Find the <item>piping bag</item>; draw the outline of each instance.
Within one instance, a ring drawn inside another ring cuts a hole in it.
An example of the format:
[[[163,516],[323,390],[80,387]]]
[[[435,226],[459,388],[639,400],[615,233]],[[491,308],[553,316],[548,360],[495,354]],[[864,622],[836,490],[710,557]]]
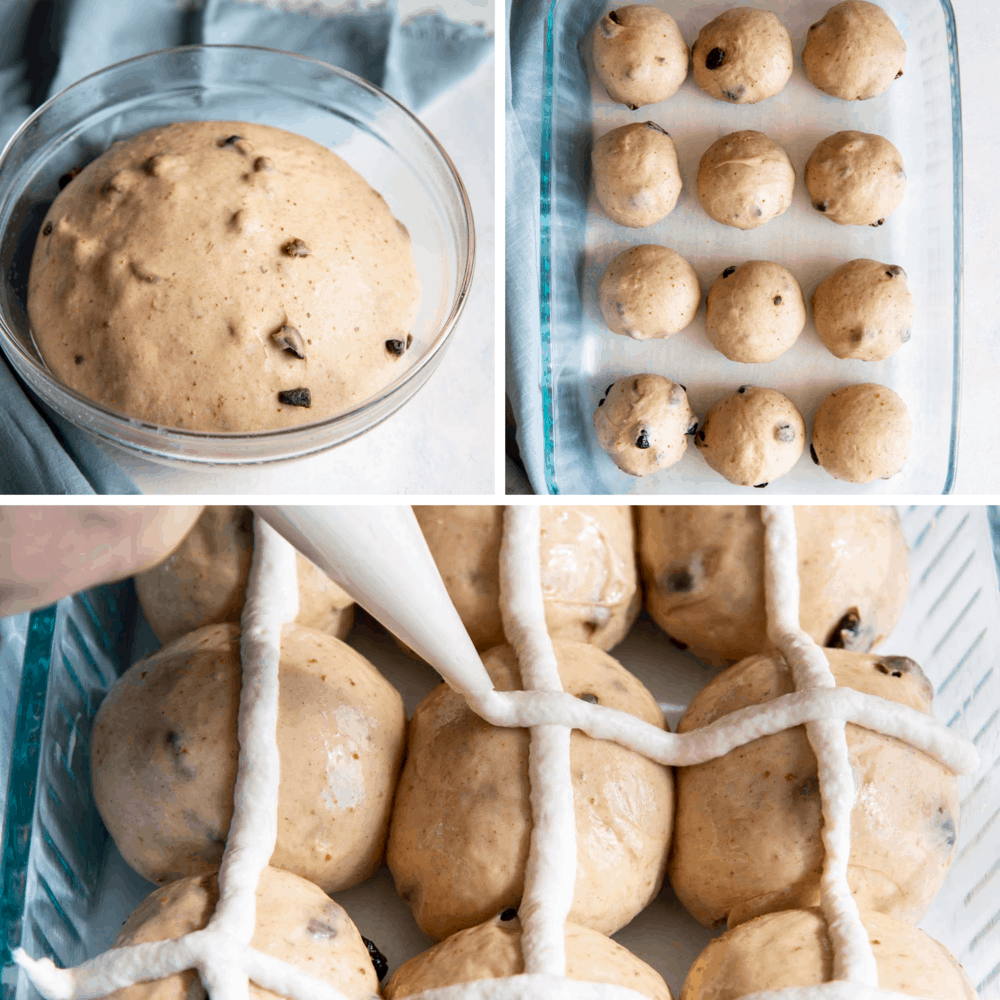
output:
[[[452,602],[410,506],[253,506],[252,510],[353,597],[355,601],[432,666],[458,692],[483,695],[494,687]]]

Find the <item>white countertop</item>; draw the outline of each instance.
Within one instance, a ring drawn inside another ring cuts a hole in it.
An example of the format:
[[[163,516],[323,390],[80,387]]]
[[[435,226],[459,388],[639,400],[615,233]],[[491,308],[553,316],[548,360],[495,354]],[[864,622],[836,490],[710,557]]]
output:
[[[990,0],[952,0],[957,25],[962,104],[964,171],[964,293],[962,399],[956,494],[1000,495],[1000,421],[997,400],[1000,389],[1000,185],[997,178],[1000,161],[1000,122],[995,75],[1000,37],[1000,6]]]
[[[494,493],[495,439],[494,248],[494,60],[421,112],[420,118],[448,152],[464,182],[471,200],[476,228],[477,263],[471,292],[442,364],[416,396],[382,424],[362,436],[324,454],[293,462],[242,470],[180,471],[129,456],[118,459],[144,493],[189,495],[228,494],[398,494],[417,495]],[[487,19],[489,7],[473,5],[477,19]]]

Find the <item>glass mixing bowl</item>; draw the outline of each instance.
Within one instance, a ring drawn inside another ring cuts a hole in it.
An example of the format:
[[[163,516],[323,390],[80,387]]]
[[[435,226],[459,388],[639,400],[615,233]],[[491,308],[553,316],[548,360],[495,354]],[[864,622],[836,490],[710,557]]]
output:
[[[249,46],[197,45],[154,52],[107,67],[75,83],[44,104],[19,129],[0,156],[0,344],[17,373],[46,405],[101,440],[168,465],[245,465],[292,459],[327,450],[372,428],[404,404],[426,382],[440,362],[468,295],[474,269],[475,241],[471,208],[464,186],[447,154],[417,118],[376,86],[331,65],[291,53]],[[132,419],[90,400],[57,381],[44,365],[30,335],[26,308],[27,280],[34,244],[45,213],[58,192],[60,177],[98,157],[115,141],[167,122],[209,119],[246,121],[274,126],[306,136],[336,151],[385,198],[393,214],[408,228],[421,284],[421,303],[405,365],[390,385],[353,408],[316,422],[278,430],[232,433],[181,430]]]

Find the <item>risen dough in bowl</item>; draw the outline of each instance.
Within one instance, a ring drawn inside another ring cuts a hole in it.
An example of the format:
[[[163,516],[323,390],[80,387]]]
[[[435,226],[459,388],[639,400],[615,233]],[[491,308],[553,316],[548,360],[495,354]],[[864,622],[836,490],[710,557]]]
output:
[[[624,506],[541,506],[541,575],[547,627],[553,638],[587,642],[608,650],[623,638],[639,613],[641,600],[636,568],[634,530],[631,508]],[[505,642],[499,606],[499,552],[502,539],[503,507],[491,506],[427,506],[413,509],[450,596],[476,647],[481,650]]]
[[[831,945],[824,920],[816,910],[790,910],[764,916],[738,927],[709,943],[690,969],[679,1000],[735,1000],[759,991],[818,984],[832,979]],[[879,989],[937,1000],[976,1000],[976,993],[958,962],[943,946],[918,928],[876,912],[861,912],[876,960]]]
[[[520,903],[532,824],[528,770],[529,733],[527,729],[493,727],[472,712],[461,695],[442,684],[422,701],[412,716],[407,760],[397,790],[386,857],[400,895],[411,904],[419,928],[438,940]],[[672,823],[673,787],[670,769],[628,749],[573,731],[570,741],[578,856],[574,900],[568,919],[608,935],[626,924],[655,897],[663,881]],[[559,641],[553,643],[564,690],[585,700],[633,714],[663,729],[663,713],[648,690],[616,661],[591,645]],[[498,646],[484,654],[483,662],[498,691],[520,690],[520,672],[512,647]]]
[[[289,963],[341,991],[347,998],[366,1000],[377,992],[377,978],[364,941],[347,913],[314,884],[288,872],[267,866],[262,872],[256,895],[256,924],[250,947]],[[185,878],[156,890],[140,903],[125,923],[115,941],[116,948],[172,939],[206,927],[219,896],[216,873]],[[191,1000],[206,996],[196,971],[188,970],[157,981],[136,984],[107,994],[108,1000]],[[250,1000],[275,1000],[277,995],[250,982],[249,991]]]
[[[357,405],[392,382],[400,369],[416,314],[419,286],[408,233],[393,217],[382,197],[332,151],[301,136],[259,124],[208,121],[178,123],[153,129],[115,145],[83,169],[52,203],[36,245],[29,279],[28,308],[32,332],[43,360],[57,379],[88,398],[133,418],[173,428],[225,432],[273,429],[316,421]]]
[[[138,661],[113,685],[97,713],[93,729],[92,772],[95,799],[102,818],[124,858],[140,875],[158,884],[211,870],[220,863],[232,815],[238,749],[236,727],[241,675],[238,626],[229,624],[210,625],[172,642],[147,659]],[[270,863],[303,876],[330,893],[367,879],[380,864],[405,738],[405,715],[399,694],[370,663],[338,639],[293,623],[282,630],[277,741],[281,762],[277,841]]]
[[[649,614],[675,642],[706,662],[716,665],[734,662],[767,648],[763,577],[764,531],[759,506],[639,507],[640,559]],[[795,507],[800,581],[800,620],[803,628],[818,642],[866,652],[888,634],[900,614],[908,592],[908,560],[906,543],[894,509],[874,506],[822,507]]]
[[[386,1000],[397,1000],[426,990],[486,979],[496,979],[523,974],[520,921],[512,909],[475,927],[460,931],[410,960],[398,968],[384,988]],[[593,930],[568,922],[565,926],[566,978],[575,980],[614,984],[627,987],[652,1000],[671,1000],[671,995],[661,976],[651,967],[616,942]]]
[[[680,900],[696,919],[708,926],[728,920],[729,927],[773,910],[819,905],[820,879],[824,853],[816,759],[802,725],[754,741],[710,762],[678,769],[676,824],[669,880]],[[957,778],[948,768],[904,742],[855,725],[847,725],[848,754],[857,791],[851,819],[851,849],[846,876],[859,906],[916,924],[940,887],[955,852],[959,807]],[[696,730],[735,710],[770,701],[795,689],[784,657],[776,653],[750,657],[722,672],[697,694],[678,726],[679,733]],[[906,657],[873,655],[831,648],[826,655],[837,683],[930,714],[934,689],[917,664]]]
[[[252,514],[247,507],[208,506],[181,544],[165,561],[135,578],[136,591],[146,617],[160,641],[168,642],[204,625],[225,622],[238,622],[242,612],[245,588],[253,552]],[[296,622],[343,639],[352,625],[354,605],[352,598],[300,553],[296,553],[300,606]]]

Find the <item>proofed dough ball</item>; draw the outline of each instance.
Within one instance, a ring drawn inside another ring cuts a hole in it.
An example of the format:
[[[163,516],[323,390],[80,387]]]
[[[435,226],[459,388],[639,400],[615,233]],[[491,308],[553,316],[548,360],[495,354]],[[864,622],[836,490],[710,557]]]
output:
[[[398,968],[384,988],[386,1000],[396,1000],[431,989],[488,979],[497,979],[523,974],[520,921],[512,909],[481,924],[459,932],[413,958]],[[566,978],[573,980],[613,984],[629,988],[652,1000],[670,1000],[671,995],[661,976],[652,968],[619,944],[594,930],[568,922],[565,926]]]
[[[732,361],[749,363],[762,363],[774,360],[795,343],[806,323],[806,305],[801,289],[793,275],[785,268],[775,262],[754,260],[741,265],[727,267],[713,283],[707,296],[706,315],[706,331],[715,348]]]
[[[332,986],[348,997],[366,1000],[377,992],[378,982],[366,945],[347,912],[316,886],[301,877],[275,868],[264,868],[256,892],[256,923],[250,947],[298,967],[301,971]],[[187,877],[155,890],[137,906],[118,934],[113,947],[125,947],[171,939],[205,928],[215,909],[219,894],[217,876],[213,873]],[[189,970],[158,980],[137,984],[106,994],[108,1000],[197,1000],[206,996],[196,971]],[[249,988],[250,1000],[277,1000],[278,995],[251,982]]]
[[[208,625],[163,647],[152,656],[136,663],[115,682],[98,711],[93,730],[92,771],[95,799],[102,818],[124,858],[143,877],[160,884],[211,870],[220,863],[232,814],[238,752],[237,717],[242,673],[237,625]],[[382,856],[394,789],[404,750],[406,720],[400,695],[369,662],[340,640],[293,623],[282,628],[277,740],[281,763],[277,840],[271,864],[301,875],[330,893],[360,882],[378,868]]]
[[[900,396],[887,387],[876,384],[858,384],[836,390],[823,400],[813,420],[811,452],[814,461],[836,479],[857,483],[866,483],[878,479],[888,479],[900,472],[908,458],[912,435],[912,421],[907,408]]]
[[[902,76],[907,46],[892,20],[878,5],[860,0],[846,0],[830,8],[821,20],[810,26],[802,57],[807,76],[814,85],[831,95],[846,100],[864,100],[872,98],[886,90],[895,78]]]
[[[695,437],[695,444],[708,464],[731,483],[762,488],[789,471],[801,455],[805,447],[806,433],[804,420],[792,402],[777,390],[742,385],[738,391],[714,404],[707,413]]]
[[[857,259],[843,265],[825,277],[812,295],[813,318],[818,333],[823,342],[836,357],[874,361],[883,360],[893,355],[902,345],[910,340],[914,313],[913,299],[907,287],[907,275],[901,267],[867,259]]]
[[[419,928],[438,940],[520,904],[532,822],[528,772],[529,730],[493,727],[472,712],[461,695],[443,683],[422,701],[412,716],[407,758],[397,790],[386,857],[400,895],[411,904]],[[573,731],[571,738],[571,761],[577,841],[577,876],[569,920],[608,934],[625,925],[656,896],[663,880],[672,825],[673,793],[671,770],[631,750]],[[614,659],[589,644],[555,641],[555,652],[563,690],[584,700],[629,713],[660,729],[665,728],[662,712],[649,691]],[[521,689],[518,663],[510,645],[489,649],[482,660],[497,690]]]
[[[622,640],[640,611],[641,597],[636,566],[634,528],[631,508],[626,506],[540,506],[540,544],[541,580],[548,631],[553,638],[587,642],[606,650]],[[485,649],[505,642],[499,603],[499,556],[503,530],[503,508],[490,505],[470,506],[414,506],[414,512],[450,596],[477,649]]]
[[[653,121],[619,127],[602,136],[593,146],[592,163],[596,195],[601,205],[612,220],[630,228],[641,228],[658,222],[674,209],[682,186],[674,143],[667,132]]]
[[[609,387],[605,398],[599,402],[593,416],[595,430],[599,444],[622,471],[634,476],[646,475],[672,466],[682,458],[687,446],[687,435],[695,430],[698,422],[690,408],[685,388],[666,377],[651,374],[622,378]]]
[[[758,506],[639,507],[640,557],[648,612],[676,644],[713,666],[731,663],[768,648],[764,599],[764,530]],[[867,652],[890,632],[900,614],[908,592],[908,551],[895,509],[875,506],[795,507],[800,585],[799,617],[802,627],[820,644]]]
[[[679,899],[697,920],[710,926],[725,920],[731,926],[773,910],[819,905],[821,872],[825,855],[816,759],[803,725],[757,739],[710,762],[678,769],[676,825],[669,880]],[[848,754],[856,788],[847,879],[859,905],[916,924],[939,889],[954,855],[959,809],[957,778],[949,768],[904,742],[849,723],[847,731]],[[679,733],[695,731],[738,709],[765,703],[795,690],[790,671],[779,652],[744,659],[709,682],[694,698],[678,726]],[[826,656],[838,684],[931,714],[933,688],[917,664],[908,658],[827,649]]]
[[[832,221],[841,224],[880,226],[898,206],[903,198],[906,177],[901,155],[894,145],[882,136],[856,131],[840,131],[820,141],[806,163],[804,177],[813,207]]]
[[[135,578],[136,590],[145,615],[159,640],[167,642],[207,624],[239,622],[254,545],[253,514],[247,507],[208,506],[182,543],[167,560]],[[299,595],[298,623],[343,638],[352,626],[354,608],[353,599],[301,554],[296,553]]]
[[[825,922],[818,910],[788,910],[756,918],[711,941],[689,970],[679,1000],[736,1000],[756,992],[811,986],[833,979],[832,947]],[[861,916],[868,933],[877,967],[879,989],[935,1000],[976,1000],[976,993],[960,965],[944,946],[914,926],[877,912],[863,912]]]
[[[703,27],[692,49],[693,78],[703,90],[715,99],[738,104],[753,104],[779,93],[790,78],[793,66],[793,57],[790,36],[774,13],[753,8],[736,8],[725,11]]]
[[[692,266],[676,252],[664,246],[646,244],[633,247],[617,255],[610,263],[601,277],[598,288],[599,303],[606,323],[613,332],[639,340],[668,337],[682,330],[692,322],[700,305],[701,291],[699,280]]]
[[[613,100],[636,110],[639,106],[664,101],[677,91],[686,78],[689,58],[688,50],[675,20],[668,14],[654,7],[645,5],[628,5],[609,12],[597,23],[593,36],[593,52],[595,71]]]
[[[700,160],[697,178],[697,194],[702,207],[716,221],[743,230],[757,228],[784,212],[791,204],[795,180],[795,175],[789,156],[779,144],[761,132],[746,130],[724,136],[711,145]]]
[[[397,379],[417,313],[420,287],[409,235],[380,195],[338,155],[308,138],[264,125],[229,121],[188,121],[157,127],[115,144],[81,171],[51,204],[35,248],[29,279],[28,308],[32,333],[47,366],[56,378],[91,400],[136,419],[187,430],[235,432],[277,429],[316,421],[362,403]]]

